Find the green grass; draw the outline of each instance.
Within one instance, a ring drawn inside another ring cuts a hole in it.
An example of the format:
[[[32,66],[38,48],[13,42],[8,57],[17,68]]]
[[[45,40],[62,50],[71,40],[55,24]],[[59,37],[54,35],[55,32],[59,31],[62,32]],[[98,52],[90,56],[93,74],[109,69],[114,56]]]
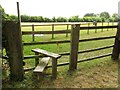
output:
[[[63,87],[67,87],[73,85],[72,80],[75,77],[79,75],[81,70],[84,71],[85,69],[87,73],[87,71],[86,69],[97,66],[98,65],[103,65],[105,63],[113,63],[110,58],[111,57],[104,57],[106,58],[97,59],[95,60],[82,63],[79,63],[78,66],[78,71],[74,72],[75,73],[71,76],[68,72],[69,68],[69,66],[58,67],[58,79],[62,78],[66,78],[65,79],[66,84],[60,84],[61,85],[63,85]],[[25,74],[26,79],[22,82],[23,83],[19,82],[10,84],[7,83],[6,85],[4,84],[5,87],[18,87],[16,88],[25,87],[32,87],[32,88],[36,87],[42,88],[40,87],[50,88],[55,87],[54,84],[59,83],[62,83],[58,81],[60,80],[55,81],[51,81],[49,77],[42,79],[42,81],[37,82],[39,84],[36,84],[36,80],[35,82],[33,79],[33,73],[34,72],[30,71],[26,73]],[[70,52],[70,43],[66,43],[64,44],[55,44],[41,45],[37,45],[25,46],[23,47],[24,51],[24,56],[30,55],[34,55],[34,53],[30,50],[34,48],[39,48],[50,51],[56,53],[60,54],[58,53]],[[107,40],[92,41],[86,42],[80,42],[79,45],[79,51],[96,48],[99,47],[110,45],[114,44],[114,39],[109,39]],[[112,36],[116,34],[116,29],[109,29],[107,32],[107,29],[104,29],[104,30],[102,33],[100,28],[99,30],[98,28],[97,33],[95,33],[95,30],[91,30],[89,35],[88,33],[87,35],[87,30],[81,31],[80,32],[80,39],[93,38],[97,37]],[[51,40],[51,35],[45,35],[41,37],[36,36],[35,38],[35,42],[49,41],[60,40],[70,40],[70,33],[67,38],[65,34],[59,35],[58,33],[53,40],[52,38]],[[112,48],[108,49],[97,51],[87,53],[79,54],[78,57],[79,60],[96,56],[112,52]],[[35,63],[34,59],[27,59],[29,60],[25,60],[26,64],[24,67],[25,68],[27,68],[34,67]],[[69,56],[63,56],[58,60],[58,64],[60,63],[69,62]],[[30,35],[25,35],[22,37],[23,41],[24,42],[32,42],[32,36]],[[52,28],[50,27],[36,27],[36,30],[49,30]],[[67,26],[60,27],[62,26],[58,26],[54,28],[58,30],[63,29],[67,28],[65,27]],[[22,28],[23,31],[26,31],[30,29],[31,28]],[[51,73],[51,68],[46,70],[47,73]],[[50,64],[48,65],[51,65],[51,61]],[[57,85],[59,86],[59,84],[58,84]],[[77,84],[76,82],[75,84]],[[70,26],[69,27],[70,29]]]

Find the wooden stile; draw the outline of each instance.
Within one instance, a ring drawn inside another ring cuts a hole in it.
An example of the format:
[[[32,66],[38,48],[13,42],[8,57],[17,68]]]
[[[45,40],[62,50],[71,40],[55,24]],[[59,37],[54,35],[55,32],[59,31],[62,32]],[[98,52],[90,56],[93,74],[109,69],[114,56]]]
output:
[[[51,57],[52,59],[52,75],[53,79],[56,79],[57,75],[57,59],[61,57],[61,55],[50,52],[49,52],[45,50],[40,49],[36,48],[38,49],[32,49],[33,52],[38,53],[44,55],[48,57]]]

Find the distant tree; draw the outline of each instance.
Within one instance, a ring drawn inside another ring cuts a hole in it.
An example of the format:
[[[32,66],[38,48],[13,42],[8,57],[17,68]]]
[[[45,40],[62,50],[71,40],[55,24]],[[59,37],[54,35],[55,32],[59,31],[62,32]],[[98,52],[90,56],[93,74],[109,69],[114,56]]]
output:
[[[31,17],[27,15],[21,15],[21,21],[24,22],[30,22],[31,21]]]
[[[57,22],[57,21],[56,17],[53,17],[52,20],[52,22]]]
[[[57,20],[57,22],[67,22],[67,18],[63,17],[58,17]]]
[[[107,12],[101,12],[100,15],[101,18],[109,19],[110,18],[110,14]]]
[[[88,13],[83,16],[85,17],[96,17],[97,15],[93,13]]]
[[[44,22],[51,22],[53,21],[49,18],[45,17],[44,20]]]
[[[113,20],[116,21],[116,22],[120,20],[120,16],[116,13],[115,13],[111,16],[115,19]]]
[[[67,20],[70,22],[79,22],[80,20],[79,16],[72,16]]]

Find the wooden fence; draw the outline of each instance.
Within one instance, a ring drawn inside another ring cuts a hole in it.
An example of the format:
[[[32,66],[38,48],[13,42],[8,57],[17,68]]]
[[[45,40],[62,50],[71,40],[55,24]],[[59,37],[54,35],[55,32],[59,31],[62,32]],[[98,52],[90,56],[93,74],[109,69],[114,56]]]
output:
[[[69,27],[74,23],[58,23],[54,24],[56,23],[50,24],[51,23],[47,24],[48,23],[44,24],[41,24],[37,25],[31,24],[33,25],[22,25],[20,26],[24,28],[25,27],[30,27],[33,29],[30,31],[31,30],[27,31],[22,31],[22,35],[32,35],[32,40],[34,43],[35,39],[35,34],[52,34],[52,39],[55,38],[54,34],[66,34],[66,37],[68,37],[68,34],[71,33],[71,27],[69,30]],[[94,31],[95,29],[95,33],[97,33],[97,29],[101,29],[101,32],[103,32],[104,28],[101,28],[105,25],[107,25],[109,28],[110,24],[111,23],[112,23],[112,26],[114,26],[114,22],[108,22],[107,21],[108,24],[102,22],[101,25],[100,25],[96,26],[98,25],[94,26],[93,23],[89,22],[88,23],[80,24],[82,26],[83,25],[83,27],[81,27],[81,30],[87,30],[87,34],[90,34],[89,28],[91,24],[93,27],[98,27],[100,28],[93,28]],[[51,30],[47,31],[42,30],[44,31],[42,31],[38,30],[40,31],[36,31],[35,28],[36,27],[41,27],[42,26],[50,26],[51,28]],[[66,26],[66,29],[64,30],[59,30],[55,31],[55,26],[60,26],[58,25],[65,26]],[[104,27],[108,30],[107,31],[110,29],[106,27]],[[84,27],[85,24],[87,26]],[[111,28],[113,29],[115,27]],[[98,26],[102,26],[100,27]]]
[[[4,33],[6,37],[7,41],[8,47],[7,46],[9,53],[8,58],[10,61],[10,65],[11,77],[12,79],[21,80],[23,79],[23,72],[22,60],[25,59],[40,57],[42,57],[38,55],[24,56],[23,58],[23,52],[22,45],[31,45],[46,44],[56,44],[56,42],[59,43],[70,43],[71,45],[71,47],[70,52],[64,53],[59,54],[63,56],[66,55],[70,55],[70,61],[67,63],[58,64],[57,66],[60,66],[69,65],[69,70],[72,70],[77,69],[77,63],[83,62],[86,61],[95,60],[95,59],[104,57],[108,56],[112,56],[112,58],[116,60],[117,59],[119,58],[120,48],[120,23],[119,25],[109,26],[96,26],[84,27],[80,27],[80,24],[78,23],[70,23],[71,27],[72,27],[71,30],[52,31],[41,31],[43,32],[37,31],[31,31],[33,32],[26,31],[28,32],[22,31],[22,35],[29,34],[62,34],[70,33],[71,35],[71,40],[58,41],[46,42],[40,42],[24,43],[22,44],[22,39],[21,41],[22,36],[20,30],[19,23],[11,22],[7,22],[5,25],[5,31]],[[103,29],[105,28],[117,28],[117,31],[116,36],[103,37],[95,38],[85,39],[79,40],[80,33],[78,32],[81,30],[88,30],[99,29]],[[78,51],[78,44],[82,42],[101,40],[110,39],[114,38],[115,38],[115,42],[114,45],[107,46],[91,49],[86,50],[82,51]],[[84,53],[87,52],[91,52],[105,49],[112,48],[113,46],[113,52],[111,53],[106,54],[98,56],[93,57],[91,58],[80,60],[78,60],[78,54]],[[25,69],[24,71],[27,71],[33,69],[34,67],[33,68]],[[51,67],[53,66],[48,66],[48,68]],[[16,38],[12,36],[17,36]],[[7,59],[7,57],[2,57],[5,58]]]
[[[88,61],[104,57],[109,56],[113,55],[111,54],[113,53],[110,53],[98,56],[95,57],[82,60],[78,60],[78,54],[89,52],[90,52],[106,49],[111,48],[115,45],[106,46],[93,49],[86,50],[82,51],[78,51],[78,43],[81,42],[79,43],[91,41],[101,40],[112,39],[116,37],[116,36],[100,37],[96,38],[92,38],[79,40],[79,35],[80,37],[79,32],[81,30],[89,30],[89,31],[91,30],[102,29],[100,30],[104,29],[117,28],[118,26],[119,25],[104,26],[100,25],[102,26],[91,26],[87,27],[85,26],[86,27],[82,26],[81,28],[79,23],[72,24],[74,23],[69,23],[71,24],[62,24],[63,25],[72,25],[70,26],[72,27],[70,31],[69,29],[67,30],[50,31],[33,31],[35,32],[31,31],[33,32],[29,31],[22,31],[22,35],[30,35],[34,33],[35,34],[64,34],[68,33],[66,34],[71,34],[71,40],[65,40],[53,41],[37,42],[26,42],[28,43],[24,42],[23,45],[26,46],[33,45],[48,44],[64,43],[71,43],[71,48],[70,52],[61,53],[59,54],[63,56],[68,55],[70,55],[70,61],[69,63],[65,63],[59,64],[57,65],[60,66],[69,65],[69,69],[72,70],[77,69],[77,63],[81,62]],[[42,57],[38,55],[36,56],[37,55],[32,55],[30,56],[25,56],[24,59],[34,58],[37,57]],[[32,69],[27,69],[24,71],[30,70]],[[61,25],[61,24],[57,24],[57,25]],[[51,67],[53,66],[49,66],[47,67]],[[52,26],[53,28],[53,23]],[[38,24],[37,26],[39,26]],[[44,26],[46,26],[45,24]]]

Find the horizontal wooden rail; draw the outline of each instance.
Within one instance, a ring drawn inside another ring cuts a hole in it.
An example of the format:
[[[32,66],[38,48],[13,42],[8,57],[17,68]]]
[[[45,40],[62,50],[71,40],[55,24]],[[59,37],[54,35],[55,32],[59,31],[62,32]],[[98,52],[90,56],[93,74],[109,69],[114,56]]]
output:
[[[79,60],[78,59],[77,63],[88,61],[90,61],[96,59],[105,57],[110,56],[113,54],[109,53],[107,54],[106,54],[94,57],[85,59]],[[69,62],[65,62],[65,63],[58,64],[57,66],[62,66],[69,65]],[[35,68],[33,67],[34,68],[30,68],[23,70],[26,71],[33,70]],[[45,68],[51,68],[53,66],[48,66]]]
[[[77,63],[88,61],[90,61],[96,59],[105,57],[113,55],[110,53],[107,54],[102,55],[98,56],[97,56],[90,58],[79,60],[78,59]],[[65,62],[67,63],[58,64],[57,66],[62,66],[69,65],[69,62]],[[47,66],[47,68],[50,68],[52,66]]]
[[[87,25],[89,23],[93,24],[91,22],[87,22],[83,23],[79,22],[62,22],[60,23],[44,23],[34,24],[34,26],[49,26],[56,25],[54,26],[61,25],[76,25],[74,24]],[[21,27],[31,27],[33,25],[21,25]]]
[[[113,26],[96,26],[84,27],[80,27],[80,30],[84,30],[93,29],[99,29],[112,28],[117,28],[119,26],[117,25]]]
[[[22,44],[26,46],[27,45],[33,45],[46,44],[51,44],[64,43],[70,43],[70,40],[64,40],[60,41],[55,41],[41,42],[36,42],[24,43]],[[111,39],[116,37],[114,36],[111,36],[107,37],[103,37],[95,38],[85,39],[79,40],[79,42],[83,42],[90,41],[98,40]]]
[[[79,51],[78,54],[89,52],[101,50],[111,48],[114,46],[112,45],[109,46],[101,47],[93,49],[91,49],[83,51]],[[42,58],[43,57],[45,56],[37,55],[32,55],[30,56],[24,56],[24,59],[28,59],[38,57]],[[70,55],[70,52],[66,52],[64,53],[59,54],[62,56],[69,55]]]
[[[101,50],[111,48],[114,46],[112,45],[108,46],[102,47],[91,49],[85,50],[83,51],[79,51],[78,54],[89,52],[91,52]],[[65,56],[66,55],[70,55],[70,53],[68,52],[66,53],[62,53],[59,55]]]
[[[71,33],[71,30],[60,30],[58,31],[33,31],[35,32],[29,31],[22,31],[22,35],[25,35],[34,34],[32,33],[37,34],[62,34]]]

